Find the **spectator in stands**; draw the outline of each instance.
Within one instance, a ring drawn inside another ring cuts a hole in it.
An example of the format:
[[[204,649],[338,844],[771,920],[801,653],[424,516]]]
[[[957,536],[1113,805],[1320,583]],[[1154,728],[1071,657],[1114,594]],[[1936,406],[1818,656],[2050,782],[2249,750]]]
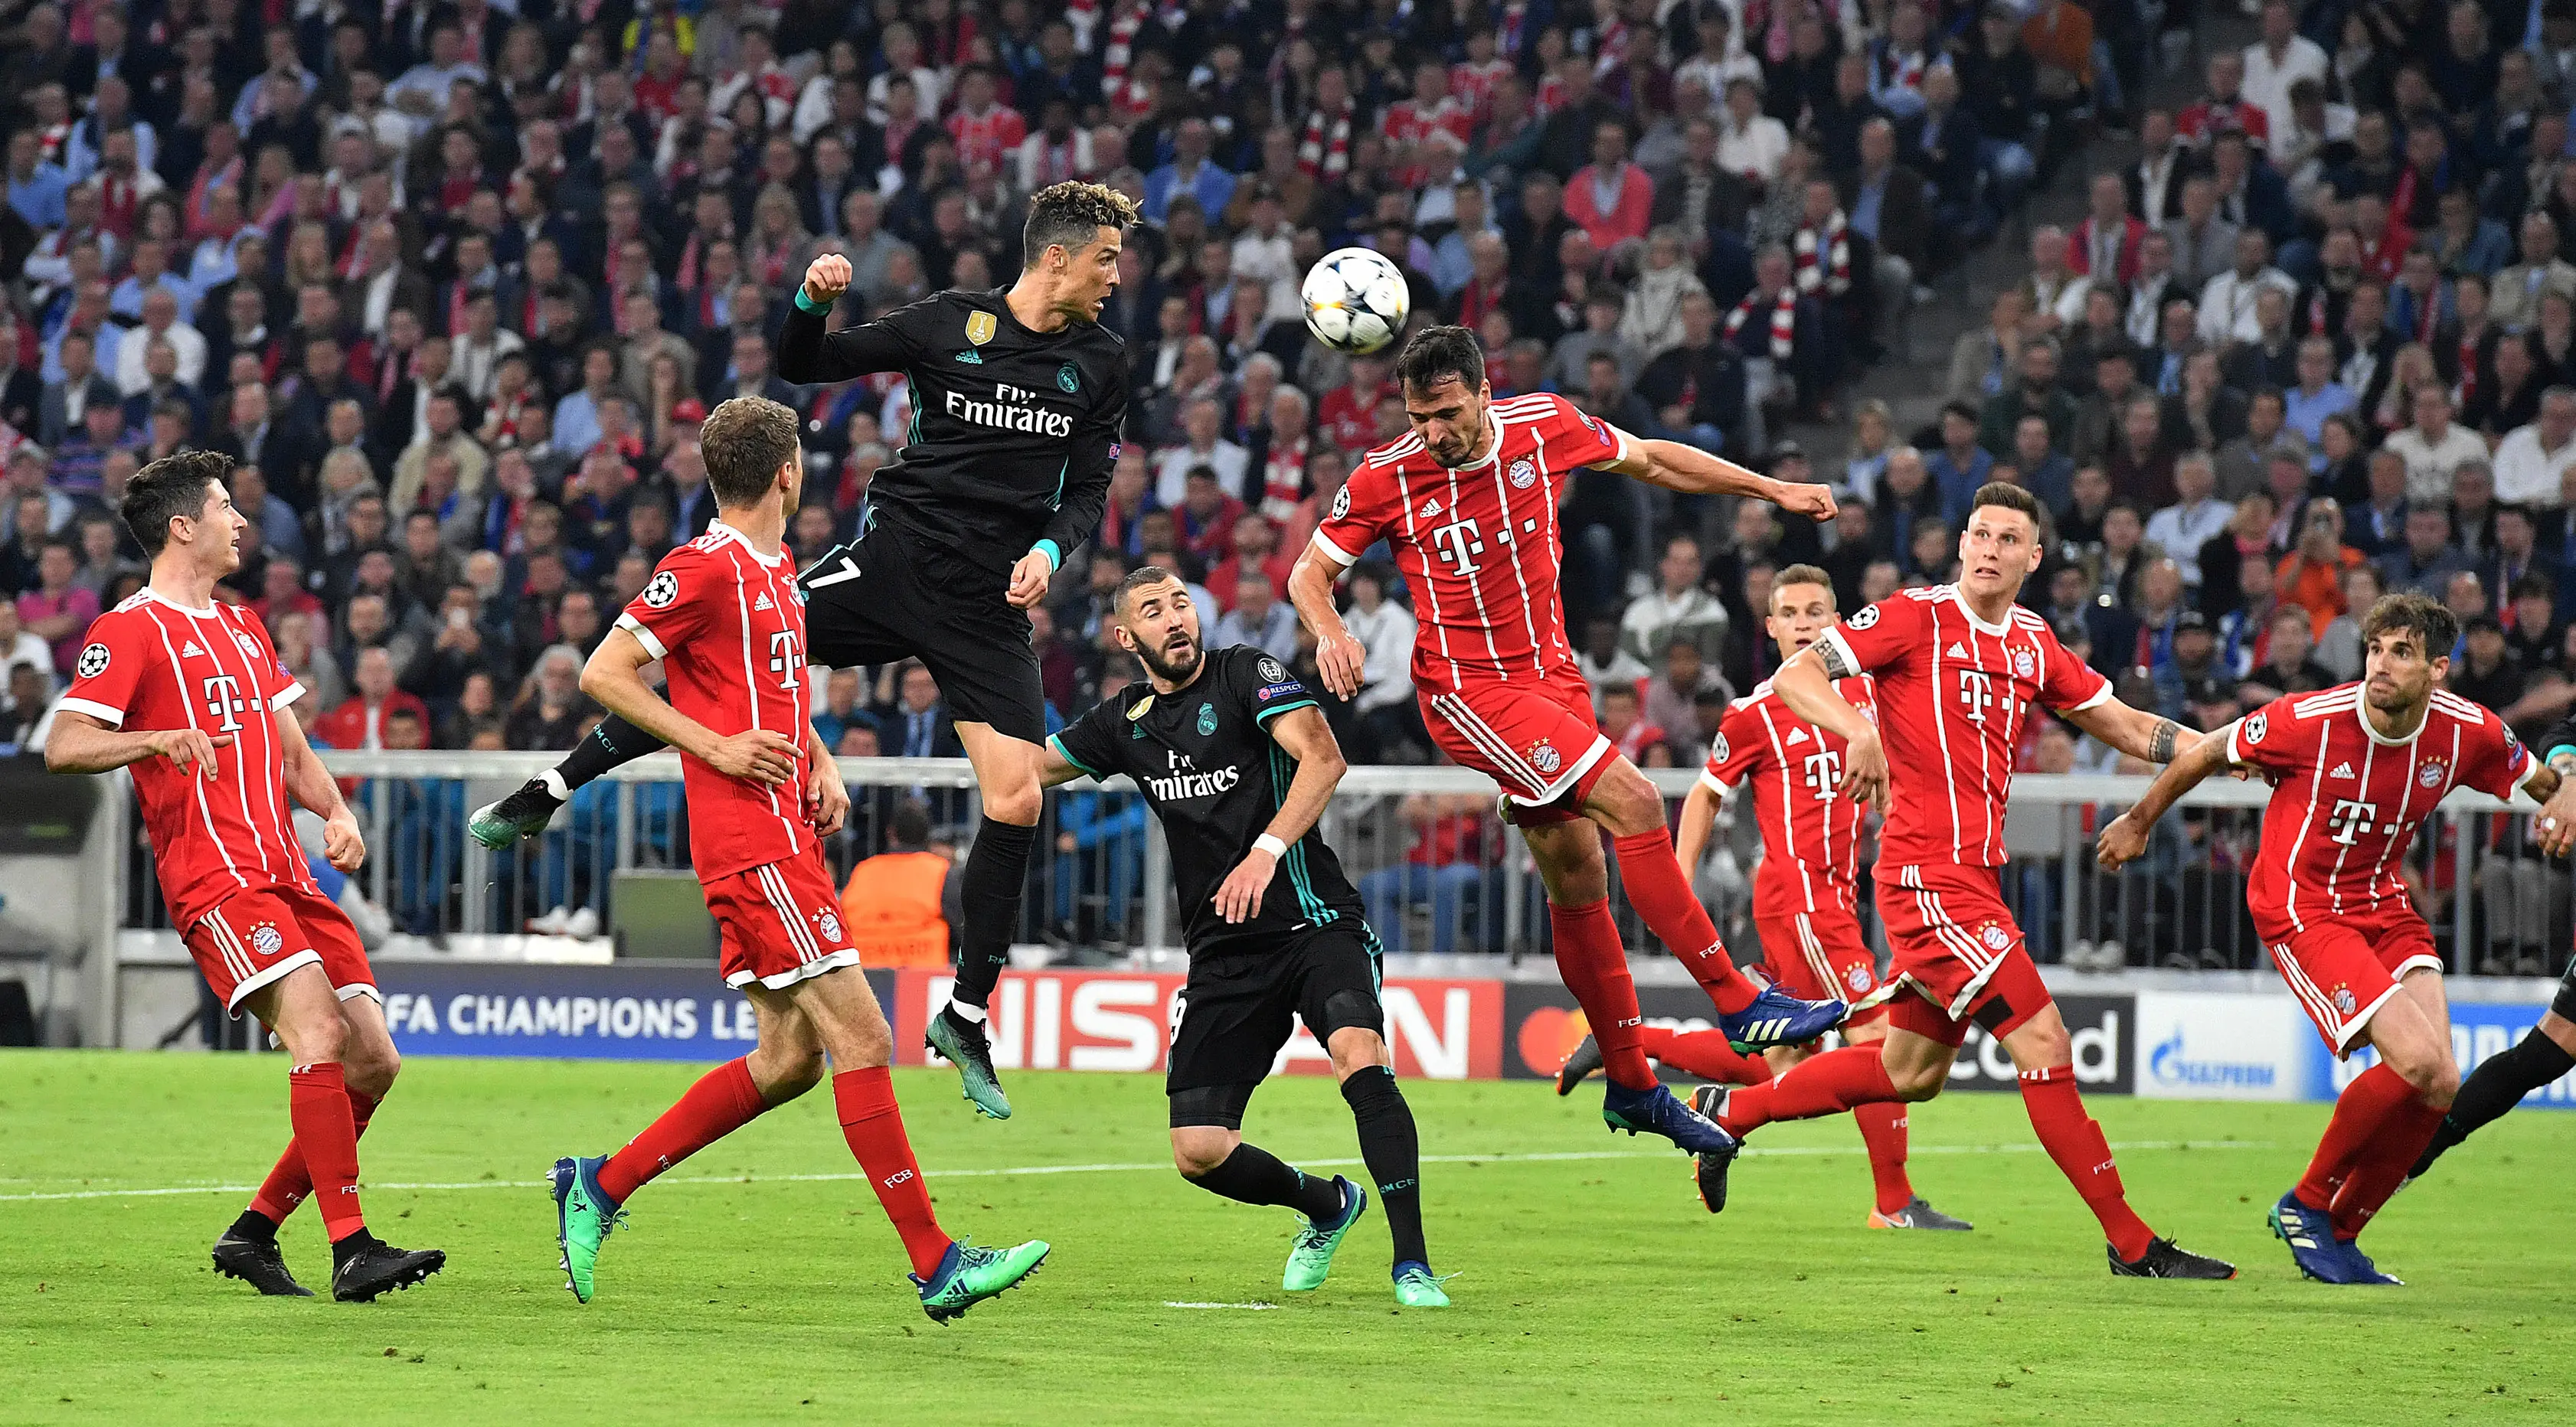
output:
[[[2497,499],[2551,511],[2565,507],[2564,475],[2576,461],[2576,387],[2555,384],[2541,395],[2538,420],[2508,432],[2494,450],[2494,474]]]
[[[2379,557],[2377,565],[2389,589],[2400,592],[2415,591],[2436,599],[2443,598],[2452,575],[2469,572],[2466,558],[2452,541],[2452,519],[2445,505],[2408,505],[2402,547]]]
[[[1724,648],[1730,617],[1725,605],[1703,587],[1704,566],[1698,539],[1686,533],[1667,538],[1658,562],[1655,588],[1631,601],[1620,620],[1620,646],[1641,665],[1659,661],[1673,642],[1688,641],[1697,648],[1704,663],[1714,664]]]
[[[1360,888],[1372,922],[1392,930],[1404,927],[1407,907],[1428,903],[1433,954],[1455,952],[1466,912],[1477,909],[1483,929],[1491,934],[1493,913],[1485,909],[1481,892],[1487,853],[1489,803],[1473,795],[1412,794],[1398,810],[1411,836],[1403,861],[1362,876]]]
[[[1296,657],[1299,625],[1294,609],[1277,598],[1279,586],[1270,575],[1256,568],[1245,568],[1236,576],[1231,607],[1216,621],[1211,639],[1216,648],[1239,644],[1257,647],[1283,663],[1293,662]]]

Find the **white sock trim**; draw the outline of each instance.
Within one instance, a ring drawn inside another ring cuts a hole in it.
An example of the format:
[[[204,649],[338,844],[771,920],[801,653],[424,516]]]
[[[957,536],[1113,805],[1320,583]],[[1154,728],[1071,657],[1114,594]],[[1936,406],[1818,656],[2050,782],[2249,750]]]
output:
[[[965,1021],[974,1024],[982,1024],[986,1021],[987,1013],[985,1008],[971,1005],[953,998],[947,1006],[950,1012]]]
[[[538,780],[544,785],[551,796],[562,802],[569,802],[570,792],[558,768],[549,767],[540,774]]]

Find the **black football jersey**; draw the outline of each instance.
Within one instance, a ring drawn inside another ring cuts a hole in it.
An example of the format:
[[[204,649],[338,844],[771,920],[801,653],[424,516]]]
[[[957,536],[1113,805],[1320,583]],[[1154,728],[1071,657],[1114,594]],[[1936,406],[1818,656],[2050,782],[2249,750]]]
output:
[[[1284,712],[1317,706],[1313,695],[1279,661],[1248,645],[1209,651],[1192,683],[1171,693],[1158,693],[1146,682],[1131,683],[1116,699],[1102,702],[1049,740],[1064,758],[1096,778],[1130,774],[1163,825],[1191,954],[1244,950],[1261,941],[1281,946],[1292,933],[1347,919],[1357,926],[1363,906],[1332,852],[1314,828],[1289,846],[1255,916],[1240,924],[1227,924],[1212,903],[1217,890],[1270,824],[1296,772],[1297,762],[1270,736],[1269,722]]]
[[[1129,385],[1122,339],[1097,323],[1074,322],[1051,334],[1032,331],[1010,314],[1003,289],[971,292],[952,288],[864,323],[827,333],[825,317],[792,303],[778,345],[777,370],[791,383],[831,383],[879,372],[903,372],[910,387],[914,417],[895,460],[876,473],[870,495],[876,516],[985,568],[1004,572],[1040,540],[1054,541],[1060,561],[1097,531],[1122,434]]]

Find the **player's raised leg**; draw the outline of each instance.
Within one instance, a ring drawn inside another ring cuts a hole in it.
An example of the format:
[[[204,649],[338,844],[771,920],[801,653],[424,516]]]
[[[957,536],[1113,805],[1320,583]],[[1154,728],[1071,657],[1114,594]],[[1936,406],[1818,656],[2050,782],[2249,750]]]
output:
[[[1692,889],[1673,847],[1662,796],[1633,764],[1616,757],[1583,799],[1583,813],[1610,834],[1620,868],[1622,889],[1643,920],[1708,993],[1719,1011],[1719,1024],[1737,1050],[1754,1050],[1809,1041],[1840,1023],[1848,1009],[1841,1001],[1807,1002],[1758,984],[1738,969]]]
[[[2427,1148],[2409,1172],[2408,1180],[2425,1175],[2440,1157],[2463,1142],[2478,1129],[2509,1112],[2530,1093],[2576,1070],[2576,966],[2572,964],[2549,1009],[2534,1029],[2507,1051],[2487,1058],[2465,1080]]]
[[[501,799],[474,810],[468,821],[468,833],[489,849],[504,850],[521,839],[543,832],[556,812],[571,798],[573,791],[626,763],[662,750],[668,745],[620,715],[609,713],[556,764]]]
[[[1713,1029],[1688,1031],[1648,1024],[1640,1027],[1640,1046],[1650,1061],[1711,1082],[1738,1085],[1761,1084],[1773,1078],[1774,1071],[1764,1055],[1737,1051],[1729,1044],[1725,1032]],[[1603,1056],[1596,1037],[1587,1033],[1563,1062],[1557,1075],[1557,1094],[1569,1095],[1583,1080],[1603,1069]]]
[[[985,1007],[1005,965],[1018,924],[1028,864],[1043,803],[1038,768],[1041,754],[1038,745],[1004,733],[985,723],[960,721],[956,730],[976,773],[984,811],[961,876],[963,914],[956,977],[949,1005],[931,1019],[924,1036],[930,1047],[959,1067],[966,1098],[988,1117],[1005,1120],[1012,1112],[992,1063]]]
[[[311,1296],[288,1272],[277,1242],[278,1229],[313,1192],[314,1180],[300,1139],[292,1139],[246,1208],[218,1239],[211,1254],[219,1273],[251,1283],[266,1295]],[[354,995],[338,1000],[344,1033],[341,1063],[344,1093],[350,1107],[354,1141],[362,1139],[399,1073],[400,1061],[379,1005],[370,995]]]
[[[304,965],[243,997],[242,1006],[274,1029],[291,1057],[289,1110],[294,1133],[334,1254],[333,1296],[343,1301],[368,1301],[390,1290],[409,1287],[443,1268],[445,1255],[438,1250],[406,1251],[388,1245],[367,1230],[358,1189],[357,1139],[344,1064],[351,1042],[338,997],[320,965]]]

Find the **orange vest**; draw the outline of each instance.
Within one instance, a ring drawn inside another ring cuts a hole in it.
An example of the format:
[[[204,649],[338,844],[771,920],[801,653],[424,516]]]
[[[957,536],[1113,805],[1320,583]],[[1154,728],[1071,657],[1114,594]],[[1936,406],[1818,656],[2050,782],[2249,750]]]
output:
[[[865,967],[944,967],[950,964],[948,928],[941,911],[941,893],[951,862],[936,852],[887,852],[859,862],[841,896],[844,919]]]

